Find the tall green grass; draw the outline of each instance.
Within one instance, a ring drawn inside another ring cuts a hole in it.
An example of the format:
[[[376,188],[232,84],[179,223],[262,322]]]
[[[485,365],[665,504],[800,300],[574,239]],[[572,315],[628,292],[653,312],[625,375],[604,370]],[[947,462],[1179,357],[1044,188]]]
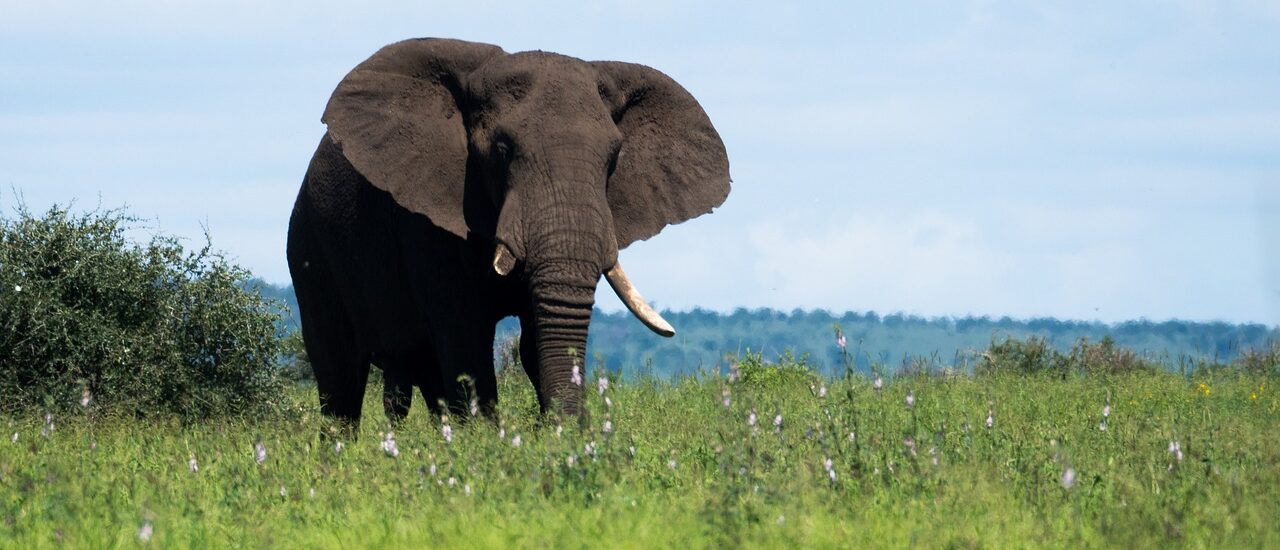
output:
[[[585,419],[538,419],[533,391],[519,373],[501,377],[500,421],[450,417],[451,442],[445,442],[441,422],[420,403],[393,435],[396,456],[391,456],[377,388],[371,388],[359,440],[339,442],[317,436],[325,428],[310,390],[296,390],[289,411],[256,420],[182,421],[100,416],[93,406],[51,418],[52,428],[39,416],[0,417],[0,546],[28,548],[154,545],[165,547],[555,547],[918,546],[931,547],[1118,546],[1279,547],[1280,511],[1280,407],[1275,374],[1208,370],[1192,377],[1146,370],[1120,374],[998,373],[986,376],[905,376],[889,380],[877,391],[868,378],[822,379],[795,365],[773,367],[754,360],[730,377],[712,373],[671,381],[586,382],[589,413]],[[266,459],[254,459],[258,442]]]

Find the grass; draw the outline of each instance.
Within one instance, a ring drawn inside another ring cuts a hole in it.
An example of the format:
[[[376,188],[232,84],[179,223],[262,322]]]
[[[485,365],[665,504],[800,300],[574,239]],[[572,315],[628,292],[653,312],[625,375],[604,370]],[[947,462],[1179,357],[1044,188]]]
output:
[[[0,470],[0,547],[160,547],[678,547],[795,546],[1056,547],[1107,546],[1280,547],[1280,441],[1280,407],[1274,375],[1210,370],[1188,377],[1161,372],[1100,375],[913,376],[891,379],[880,392],[864,377],[823,381],[800,370],[759,366],[734,382],[714,374],[674,381],[613,381],[603,395],[589,378],[589,418],[583,423],[538,422],[530,385],[518,375],[501,378],[501,422],[450,418],[453,442],[443,439],[440,422],[420,403],[394,434],[396,458],[384,451],[385,424],[376,388],[371,388],[360,439],[336,445],[317,436],[324,426],[310,390],[298,389],[292,410],[269,418],[183,424],[177,420],[104,417],[91,405],[76,417],[55,417],[47,437],[40,417],[0,417]],[[267,449],[261,465],[254,457],[258,441]],[[1183,457],[1168,450],[1176,440]],[[1100,430],[1109,397],[1110,413]]]

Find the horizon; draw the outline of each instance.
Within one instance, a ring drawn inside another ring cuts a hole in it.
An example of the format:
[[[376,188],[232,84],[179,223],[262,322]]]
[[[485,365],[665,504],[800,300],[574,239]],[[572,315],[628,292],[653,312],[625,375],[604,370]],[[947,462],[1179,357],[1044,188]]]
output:
[[[1280,327],[1280,120],[1280,76],[1272,37],[1280,35],[1280,7],[1266,3],[1153,2],[1136,5],[994,6],[979,2],[888,6],[827,2],[802,6],[674,3],[463,7],[379,2],[357,11],[335,2],[283,6],[236,2],[215,5],[151,0],[120,7],[78,1],[39,6],[7,2],[0,28],[0,96],[0,212],[10,215],[17,190],[34,213],[56,203],[125,207],[158,230],[199,244],[206,226],[215,247],[271,284],[290,284],[284,258],[285,224],[310,154],[324,131],[319,114],[339,78],[382,45],[413,36],[447,36],[496,44],[509,52],[543,49],[588,59],[613,59],[650,65],[674,77],[701,102],[727,145],[734,188],[723,207],[620,252],[635,285],[661,309],[892,312],[923,318],[1053,319],[1077,322],[1222,322]],[[624,307],[602,284],[596,306],[612,314]]]

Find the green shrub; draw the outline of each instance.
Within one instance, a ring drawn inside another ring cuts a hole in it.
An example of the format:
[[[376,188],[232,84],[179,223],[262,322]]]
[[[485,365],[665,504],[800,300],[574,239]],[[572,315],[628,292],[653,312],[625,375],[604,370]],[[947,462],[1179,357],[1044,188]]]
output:
[[[749,350],[739,359],[738,366],[740,379],[742,386],[773,390],[807,388],[819,379],[816,372],[807,362],[807,356],[803,355],[798,358],[793,357],[790,351],[783,352],[776,363],[765,362],[761,353],[753,353]]]
[[[38,218],[19,205],[14,219],[0,217],[0,411],[74,408],[86,389],[95,406],[136,414],[170,413],[189,418],[248,412],[273,406],[282,395],[283,385],[276,364],[282,349],[276,326],[275,308],[247,284],[250,273],[229,263],[207,244],[196,253],[186,253],[175,237],[155,236],[144,247],[125,238],[125,232],[139,221],[119,210],[97,211],[76,215],[57,205]]]
[[[1058,352],[1045,338],[1030,336],[1025,341],[1006,337],[1004,341],[992,341],[988,349],[980,353],[975,369],[976,375],[991,375],[1003,373],[1027,374],[1040,373],[1052,373],[1064,376],[1068,374],[1116,374],[1140,371],[1153,371],[1159,368],[1155,363],[1126,348],[1120,347],[1109,336],[1091,344],[1087,338],[1080,338],[1067,353]]]
[[[1235,362],[1244,371],[1254,374],[1268,374],[1275,375],[1280,374],[1280,342],[1272,342],[1269,347],[1261,350],[1249,349],[1242,352]]]
[[[1005,373],[1016,373],[1061,372],[1066,366],[1063,356],[1048,343],[1046,339],[1030,335],[1025,341],[1007,337],[1002,341],[993,340],[987,349],[979,354],[979,361],[975,367],[975,375],[991,375]]]

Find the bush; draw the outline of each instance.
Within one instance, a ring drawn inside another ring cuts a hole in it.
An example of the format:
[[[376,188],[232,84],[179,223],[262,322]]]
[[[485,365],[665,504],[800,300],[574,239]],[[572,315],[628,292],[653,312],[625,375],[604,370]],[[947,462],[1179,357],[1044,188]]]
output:
[[[1064,357],[1048,343],[1046,339],[1030,335],[1026,340],[1019,340],[1008,337],[1000,343],[993,339],[987,350],[979,354],[979,361],[975,368],[975,375],[992,375],[1002,373],[1018,373],[1059,372],[1066,368]]]
[[[76,215],[57,205],[36,218],[20,205],[15,219],[0,218],[0,411],[73,408],[87,389],[95,405],[135,414],[172,413],[187,419],[255,411],[277,405],[284,387],[276,366],[282,347],[276,327],[277,309],[246,284],[250,273],[230,264],[207,244],[196,253],[186,253],[174,237],[156,236],[144,247],[125,239],[124,232],[139,221],[117,209]]]
[[[776,363],[770,363],[763,360],[762,353],[752,353],[749,349],[740,359],[738,366],[742,386],[773,390],[779,390],[791,388],[807,388],[819,379],[817,372],[807,363],[807,354],[795,359],[789,350],[784,352]]]
[[[1261,350],[1249,349],[1242,352],[1235,362],[1241,369],[1252,374],[1269,374],[1273,375],[1280,374],[1280,342],[1272,342],[1270,346]]]
[[[1065,376],[1072,373],[1087,374],[1116,374],[1140,371],[1158,371],[1157,365],[1130,350],[1119,346],[1108,336],[1096,343],[1090,343],[1086,337],[1078,340],[1067,353],[1058,352],[1045,338],[1030,336],[1025,341],[1007,337],[1001,342],[993,340],[987,349],[979,354],[979,361],[975,368],[975,375],[991,375],[1005,373],[1027,374],[1040,373],[1051,373]]]

